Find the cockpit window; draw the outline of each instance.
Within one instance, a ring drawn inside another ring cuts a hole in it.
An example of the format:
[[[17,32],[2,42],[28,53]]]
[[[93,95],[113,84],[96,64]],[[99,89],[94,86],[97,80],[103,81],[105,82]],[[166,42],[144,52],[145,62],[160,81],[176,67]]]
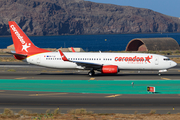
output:
[[[167,61],[171,60],[169,58],[164,58],[163,60]]]

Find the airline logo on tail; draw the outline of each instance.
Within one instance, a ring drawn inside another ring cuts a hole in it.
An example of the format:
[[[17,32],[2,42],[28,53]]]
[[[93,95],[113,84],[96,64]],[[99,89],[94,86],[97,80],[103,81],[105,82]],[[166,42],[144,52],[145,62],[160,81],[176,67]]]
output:
[[[27,46],[27,43],[24,41],[23,36],[21,36],[19,32],[17,30],[14,25],[12,25],[10,26],[17,37],[20,41],[22,45],[22,52],[24,49],[27,53],[28,52],[27,48],[31,47],[31,43],[30,42]]]
[[[27,49],[27,48],[31,47],[31,43],[30,42],[28,47],[27,43],[24,45],[22,45],[22,52],[24,49],[27,53],[28,52]]]

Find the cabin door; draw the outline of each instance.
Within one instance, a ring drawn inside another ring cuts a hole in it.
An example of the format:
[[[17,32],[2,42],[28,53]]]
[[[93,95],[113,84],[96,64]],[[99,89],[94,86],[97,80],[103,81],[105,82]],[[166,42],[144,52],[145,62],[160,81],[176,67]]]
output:
[[[41,56],[39,54],[37,57],[37,64],[40,64],[41,60]]]
[[[158,65],[159,63],[159,58],[157,57],[155,57],[155,65]]]

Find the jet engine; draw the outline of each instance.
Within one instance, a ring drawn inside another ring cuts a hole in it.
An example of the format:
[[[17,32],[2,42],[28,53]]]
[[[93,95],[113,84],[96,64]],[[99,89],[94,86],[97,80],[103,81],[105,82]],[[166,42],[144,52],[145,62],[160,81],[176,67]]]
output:
[[[101,71],[103,74],[117,74],[119,71],[118,66],[114,65],[104,65],[106,66],[102,66]]]

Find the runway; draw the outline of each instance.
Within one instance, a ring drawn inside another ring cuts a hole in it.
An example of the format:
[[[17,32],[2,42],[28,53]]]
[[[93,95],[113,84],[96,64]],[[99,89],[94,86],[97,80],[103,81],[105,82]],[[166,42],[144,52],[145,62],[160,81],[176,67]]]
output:
[[[135,112],[142,113],[148,113],[152,110],[154,110],[159,114],[166,114],[167,112],[174,113],[179,113],[180,109],[180,96],[178,95],[125,95],[121,94],[117,95],[105,94],[94,94],[62,93],[57,93],[33,92],[11,91],[0,91],[0,97],[1,95],[0,104],[0,112],[2,113],[4,109],[5,108],[9,108],[14,111],[17,112],[23,109],[25,109],[34,113],[44,113],[49,109],[52,111],[58,108],[60,109],[61,113],[67,113],[67,111],[69,111],[73,109],[79,109],[83,108],[87,110],[88,111],[92,111],[95,113],[115,113],[134,114]]]
[[[21,79],[40,80],[179,80],[180,78],[180,64],[164,73],[161,73],[161,76],[158,75],[158,71],[124,71],[126,70],[121,71],[117,74],[109,75],[104,75],[98,72],[96,72],[96,75],[92,77],[89,77],[87,73],[90,71],[76,70],[68,70],[54,69],[37,66],[21,62],[13,63],[15,62],[1,62],[0,65],[0,73],[1,79]]]
[[[156,113],[161,113],[165,114],[168,112],[174,113],[178,113],[180,109],[180,96],[177,94],[170,95],[170,94],[161,95],[159,94],[137,95],[117,94],[102,94],[72,93],[62,92],[64,93],[54,92],[56,93],[50,92],[44,92],[14,91],[0,90],[0,97],[1,95],[0,104],[0,113],[2,113],[5,108],[9,108],[17,112],[24,109],[34,112],[43,113],[48,109],[53,110],[59,108],[63,114],[72,109],[84,108],[89,111],[93,111],[96,113],[125,113],[132,114],[136,111],[139,113],[148,113],[152,110],[156,110]],[[179,65],[158,77],[157,71],[122,71],[116,75],[103,75],[99,73],[92,77],[89,77],[87,74],[88,71],[68,70],[62,70],[40,67],[23,63],[0,63],[0,79],[4,79],[25,80],[23,79],[32,80],[93,80],[139,80],[165,80],[169,81],[174,80],[179,80],[180,76],[179,72],[180,68]]]

